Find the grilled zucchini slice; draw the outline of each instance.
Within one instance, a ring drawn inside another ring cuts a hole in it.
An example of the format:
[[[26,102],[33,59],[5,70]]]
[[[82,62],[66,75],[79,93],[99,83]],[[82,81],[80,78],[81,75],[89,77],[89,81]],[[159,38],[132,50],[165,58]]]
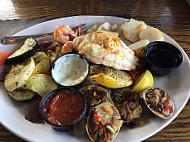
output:
[[[8,91],[12,91],[23,86],[26,82],[32,73],[35,67],[35,64],[33,59],[31,58],[22,64],[18,64],[12,68],[8,74],[6,75],[4,83],[5,87],[7,90]]]
[[[42,52],[35,52],[37,53],[33,56],[32,57],[35,63],[35,68],[33,72],[33,74],[39,74],[48,73],[48,72],[50,68],[50,62],[48,57],[46,53]]]
[[[14,99],[18,101],[22,101],[31,100],[36,94],[36,93],[30,90],[26,89],[19,88],[12,91],[9,91],[8,94]]]
[[[34,92],[39,93],[37,94],[43,97],[51,91],[57,88],[57,85],[49,75],[45,74],[35,74],[31,75],[24,86],[24,89],[28,89],[33,91]]]
[[[38,45],[37,41],[33,38],[27,38],[22,46],[17,50],[10,56],[5,60],[5,64],[7,65],[11,65],[23,62],[24,61],[32,56],[36,53],[36,48],[37,50]]]

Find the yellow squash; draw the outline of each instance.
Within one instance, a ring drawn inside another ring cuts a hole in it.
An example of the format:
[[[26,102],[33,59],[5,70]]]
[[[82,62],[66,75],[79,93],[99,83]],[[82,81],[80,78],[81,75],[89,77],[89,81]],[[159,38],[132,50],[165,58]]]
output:
[[[45,74],[34,74],[30,76],[23,88],[26,89],[32,90],[32,91],[37,93],[39,95],[43,97],[49,93],[51,91],[57,88],[57,85],[49,75]]]
[[[33,74],[39,74],[48,73],[48,72],[50,68],[50,62],[48,56],[47,57],[46,53],[42,52],[38,52],[33,56],[32,57],[35,63],[35,68],[33,72]]]

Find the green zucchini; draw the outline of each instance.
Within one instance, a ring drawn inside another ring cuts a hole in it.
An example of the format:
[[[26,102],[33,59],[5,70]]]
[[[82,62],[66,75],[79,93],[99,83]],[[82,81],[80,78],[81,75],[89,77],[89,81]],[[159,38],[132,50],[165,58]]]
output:
[[[27,38],[22,46],[17,50],[10,56],[5,60],[5,64],[7,65],[11,65],[23,62],[24,61],[32,56],[36,53],[36,48],[37,50],[38,45],[37,41],[33,38]]]
[[[31,58],[29,59],[25,62],[22,64],[18,64],[11,69],[9,73],[5,76],[5,80],[4,83],[5,87],[7,90],[8,91],[12,91],[23,86],[24,86],[24,85],[30,76],[33,72],[35,68],[35,64],[33,59]]]
[[[18,101],[22,101],[31,100],[37,93],[34,92],[30,90],[26,89],[19,88],[17,89],[16,89],[12,91],[8,91],[7,93],[14,99]]]

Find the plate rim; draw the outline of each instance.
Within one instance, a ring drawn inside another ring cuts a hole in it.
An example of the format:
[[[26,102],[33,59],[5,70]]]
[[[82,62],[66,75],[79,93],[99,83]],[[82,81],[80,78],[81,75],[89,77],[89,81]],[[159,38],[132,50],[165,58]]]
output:
[[[102,18],[107,17],[112,18],[121,19],[125,20],[125,18],[114,16],[98,16],[86,15],[82,15],[80,16],[76,16],[64,17],[52,19],[42,22],[26,28],[18,32],[13,35],[14,36],[20,35],[20,33],[24,32],[22,31],[28,30],[33,27],[43,25],[45,23],[46,23],[58,20],[73,18],[80,18],[87,17],[100,18],[100,17]],[[190,90],[189,88],[187,97],[186,99],[182,106],[180,106],[180,108],[177,113],[175,113],[173,117],[169,119],[169,121],[165,123],[165,124],[161,126],[163,127],[157,128],[153,133],[149,133],[151,134],[145,136],[138,140],[140,140],[141,141],[146,139],[154,135],[163,129],[171,123],[179,114],[183,110],[189,99],[190,95]],[[165,36],[170,40],[176,45],[179,50],[180,48],[180,50],[187,60],[188,62],[188,66],[190,70],[190,60],[189,58],[182,47],[172,38],[168,35],[163,32],[162,32],[164,36]],[[31,141],[31,139],[29,139],[26,137],[23,136],[25,135],[20,135],[20,134],[14,131],[10,128],[3,124],[2,120],[0,120],[0,124],[9,131],[18,137],[22,139],[27,141]],[[0,44],[1,47],[3,45],[1,44]]]

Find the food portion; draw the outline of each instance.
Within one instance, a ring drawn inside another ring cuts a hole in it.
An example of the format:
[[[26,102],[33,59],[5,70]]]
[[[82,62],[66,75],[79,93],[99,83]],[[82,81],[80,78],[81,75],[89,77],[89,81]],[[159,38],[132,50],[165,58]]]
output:
[[[109,88],[121,88],[130,86],[133,82],[133,81],[131,77],[128,73],[124,71],[118,70],[108,67],[100,65],[92,65],[90,68],[90,73],[89,75],[90,79],[91,79],[96,82],[100,84]]]
[[[82,114],[84,110],[85,104],[83,97],[77,92],[74,90],[66,89],[60,90],[62,91],[57,92],[48,98],[45,103],[43,110],[45,117],[50,123],[57,125],[66,125],[71,123],[77,120]]]
[[[144,58],[144,51],[145,47],[149,44],[149,40],[144,39],[146,40],[141,40],[136,42],[129,45],[129,48],[133,50],[134,51],[136,56],[140,58]]]
[[[89,86],[85,86],[80,89],[80,91],[84,96],[85,94],[85,96],[87,100],[87,105],[89,111],[91,108],[96,106],[102,103],[107,102],[111,103],[113,104],[110,94],[108,90],[98,85],[87,85]]]
[[[151,27],[147,28],[139,34],[139,37],[141,40],[146,39],[150,41],[148,42],[159,41],[164,41],[164,38],[162,33],[159,29]]]
[[[100,25],[99,26],[96,22],[92,27],[89,27],[88,31],[87,29],[87,33],[90,33],[98,31],[106,31],[111,33],[118,37],[120,36],[122,32],[120,27],[118,26],[120,25],[115,24],[113,25],[108,22],[106,22],[104,23]]]
[[[0,52],[0,67],[3,66],[6,60],[12,53],[13,52]]]
[[[22,101],[31,100],[36,94],[36,93],[30,90],[26,89],[19,88],[17,89],[16,89],[12,91],[8,91],[8,94],[14,99],[18,101]]]
[[[80,46],[76,47],[79,53],[84,55],[87,59],[96,64],[103,64],[103,65],[112,67],[116,69],[123,70],[133,70],[137,67],[135,66],[138,60],[139,59],[135,56],[133,51],[122,41],[117,37],[111,33],[104,31],[99,31],[101,32],[97,32],[89,33],[87,34],[79,45]]]
[[[152,87],[150,88],[149,88],[145,90],[140,93],[140,96],[145,104],[149,109],[152,112],[156,115],[164,119],[168,119],[169,118],[173,115],[174,111],[174,106],[173,102],[170,97],[171,96],[168,96],[167,92],[159,88]]]
[[[48,73],[50,68],[50,62],[48,57],[46,53],[42,52],[38,52],[33,56],[32,57],[35,63],[35,68],[33,72],[33,74],[37,74]]]
[[[40,111],[39,106],[42,99],[43,98],[39,96],[38,98],[34,100],[28,111],[25,116],[25,119],[33,123],[43,123],[43,120],[40,114]]]
[[[34,60],[31,58],[27,60],[27,61],[22,64],[18,64],[14,67],[12,67],[12,68],[8,74],[6,75],[4,83],[5,87],[7,90],[8,91],[12,91],[18,88],[23,87],[26,82],[34,70],[35,66]]]
[[[140,103],[139,102],[139,94],[137,92],[130,90],[132,89],[127,88],[123,88],[123,89],[114,90],[111,95],[112,101],[113,99],[114,104],[119,111],[121,115],[122,119],[123,120],[128,123],[140,117],[142,113],[142,107]]]
[[[152,75],[150,71],[148,70],[145,71],[145,72],[141,74],[141,75],[136,81],[132,88],[133,91],[139,92],[144,90],[148,88],[153,86],[154,84],[154,80]]]
[[[37,50],[38,45],[37,41],[33,38],[30,38],[26,39],[26,40],[23,45],[10,56],[6,59],[5,64],[10,65],[17,64],[15,63],[20,63],[24,61],[35,54],[36,52],[36,48]]]
[[[26,119],[34,123],[42,122],[42,119],[49,124],[60,127],[74,122],[78,123],[81,119],[85,124],[88,135],[91,141],[113,141],[119,132],[123,123],[125,123],[124,127],[138,126],[144,124],[139,119],[145,106],[158,116],[164,119],[170,118],[174,112],[174,105],[172,101],[165,91],[154,86],[154,77],[147,67],[146,57],[144,51],[149,44],[153,41],[164,40],[162,32],[155,28],[147,26],[145,22],[133,19],[127,21],[122,25],[113,25],[107,22],[100,25],[96,24],[89,29],[85,35],[81,26],[74,31],[67,25],[59,25],[54,31],[54,41],[49,40],[39,43],[33,38],[27,39],[21,47],[13,53],[6,55],[6,68],[10,69],[6,75],[4,83],[8,95],[15,100],[22,101],[31,100],[37,94],[38,98],[33,104],[26,116]],[[43,110],[40,106],[41,110],[45,116],[40,118],[38,105],[42,105],[43,100],[47,99]],[[56,92],[58,87],[64,90]],[[142,105],[141,100],[143,100],[145,105]],[[51,97],[48,96],[53,93]]]
[[[119,132],[120,128],[122,125],[122,121],[119,112],[115,106],[109,103],[103,103],[95,107],[94,108],[90,113],[88,116],[86,126],[87,132],[91,141],[96,142],[104,142],[102,141],[108,142],[113,141]]]
[[[49,93],[51,91],[57,88],[57,85],[49,75],[45,74],[34,74],[30,76],[24,85],[23,88],[26,89],[32,90],[34,92],[39,93],[37,94],[43,97]]]
[[[132,42],[135,42],[140,40],[139,35],[141,32],[147,28],[147,25],[142,21],[137,20],[130,18],[132,19],[127,19],[125,23],[122,25],[122,29],[124,37],[128,40]]]
[[[74,31],[67,25],[59,25],[54,31],[53,36],[54,34],[54,39],[57,43],[62,44],[63,44],[70,40],[71,36],[71,34],[74,34]]]
[[[37,50],[41,50],[40,46],[34,38],[28,38],[21,47],[17,50],[10,56],[6,59],[11,61],[12,60],[16,62],[11,62],[12,65],[7,67],[11,69],[10,70],[6,75],[5,77],[4,84],[8,94],[9,95],[14,99],[19,101],[23,101],[32,99],[36,94],[43,96],[44,96],[49,92],[57,88],[57,85],[49,75],[50,63],[50,61],[48,55],[44,52],[37,51]],[[19,62],[17,62],[17,59],[19,59]],[[25,58],[20,58],[23,57]]]
[[[125,23],[122,25],[122,29],[124,37],[128,40],[132,42],[136,42],[140,40],[144,40],[145,39],[150,41],[148,42],[159,41],[164,41],[164,38],[162,33],[159,29],[147,26],[145,22],[144,24],[144,21],[141,21],[137,20],[130,18],[132,19],[127,19]]]

